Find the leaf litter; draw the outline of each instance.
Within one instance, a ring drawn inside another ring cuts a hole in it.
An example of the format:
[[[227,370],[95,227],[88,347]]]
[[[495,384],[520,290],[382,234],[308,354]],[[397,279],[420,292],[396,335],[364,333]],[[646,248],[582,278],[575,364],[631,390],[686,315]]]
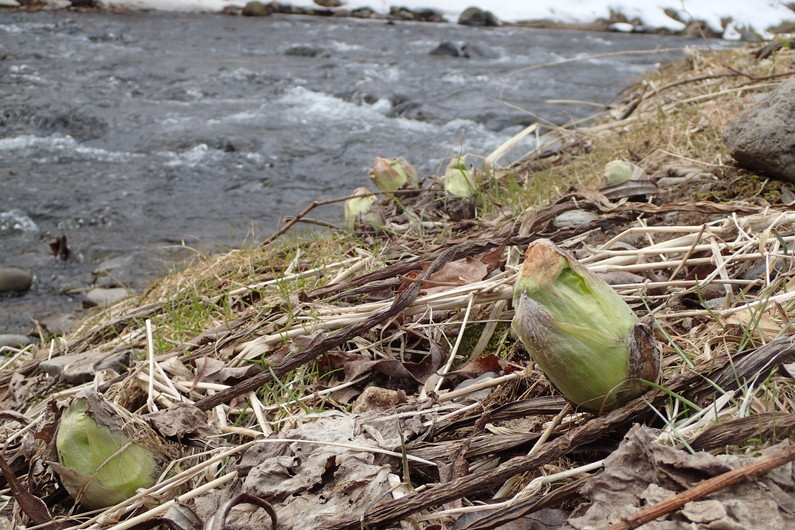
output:
[[[762,57],[748,46],[720,54],[690,50],[685,60],[627,90],[608,113],[576,127],[550,129],[521,160],[499,164],[504,148],[488,158],[479,176],[481,200],[462,210],[445,197],[437,177],[418,189],[392,191],[381,203],[384,227],[360,226],[334,261],[323,257],[322,241],[273,243],[209,259],[152,287],[149,292],[99,312],[47,348],[4,349],[0,402],[3,485],[0,525],[51,528],[131,528],[167,524],[174,528],[546,527],[637,526],[642,511],[685,498],[654,513],[653,528],[787,527],[795,517],[791,436],[795,427],[795,384],[784,366],[795,362],[793,267],[795,220],[790,189],[732,166],[714,133],[753,98],[793,75],[794,54],[784,47]],[[539,238],[550,239],[608,282],[640,316],[654,316],[656,338],[663,345],[662,379],[642,396],[602,416],[571,407],[542,374],[510,332],[513,288],[522,249]],[[153,428],[169,447],[180,448],[151,486],[108,508],[88,512],[67,495],[53,470],[50,446],[57,432],[51,404],[85,394],[100,396]],[[523,202],[506,194],[511,182],[526,190],[572,174],[571,187],[542,202]],[[629,159],[641,178],[607,186],[595,182],[606,162],[619,156]],[[180,307],[210,315],[201,323],[171,322]],[[558,215],[586,210],[582,224],[554,224]],[[491,210],[488,216],[461,215],[482,208]],[[129,364],[100,363],[129,356]],[[759,183],[751,194],[739,183]]]

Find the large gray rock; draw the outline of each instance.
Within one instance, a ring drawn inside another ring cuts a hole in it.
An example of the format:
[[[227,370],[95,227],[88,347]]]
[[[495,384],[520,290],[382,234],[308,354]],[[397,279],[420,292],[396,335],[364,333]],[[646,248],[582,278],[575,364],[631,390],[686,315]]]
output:
[[[72,331],[76,326],[76,322],[74,316],[70,314],[54,314],[39,320],[39,324],[50,334],[59,336],[64,335]]]
[[[23,292],[29,289],[33,281],[33,274],[28,270],[16,267],[0,267],[0,293],[13,292]]]
[[[779,179],[795,183],[795,79],[790,79],[784,83],[768,97],[739,114],[722,132],[724,141],[738,164],[748,169],[762,172]]]
[[[104,260],[93,271],[94,279],[94,286],[102,288],[107,288],[120,287],[131,282],[135,272],[138,270],[135,265],[132,255],[124,255]]]

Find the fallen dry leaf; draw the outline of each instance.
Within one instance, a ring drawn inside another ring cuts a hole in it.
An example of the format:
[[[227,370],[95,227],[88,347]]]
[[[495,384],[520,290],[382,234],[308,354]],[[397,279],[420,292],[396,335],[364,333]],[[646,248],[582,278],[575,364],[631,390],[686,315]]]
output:
[[[472,378],[477,377],[487,372],[492,372],[496,374],[505,373],[511,373],[515,371],[524,369],[501,358],[494,354],[488,354],[476,358],[451,373],[454,374]]]
[[[667,499],[701,480],[735,469],[754,460],[754,458],[729,455],[716,456],[703,451],[693,454],[658,443],[656,439],[658,431],[642,425],[634,425],[619,446],[605,461],[604,471],[593,476],[580,492],[591,499],[591,503],[577,509],[567,523],[574,529],[583,529],[615,523],[644,507]],[[682,510],[667,515],[643,526],[649,529],[691,528],[691,523],[707,528],[793,528],[795,524],[795,479],[793,463],[790,462],[753,481],[736,484],[713,493],[708,498],[686,504]]]
[[[188,436],[200,438],[204,438],[213,434],[218,434],[207,424],[207,414],[191,404],[185,403],[179,403],[171,407],[144,416],[156,430],[164,437],[176,438],[180,440]]]
[[[289,440],[313,440],[368,447],[379,447],[375,441],[360,430],[355,417],[338,414],[329,414],[290,430],[280,433],[279,437],[289,438],[282,443],[263,443],[252,446],[242,457],[238,469],[243,479],[243,490],[271,503],[276,511],[280,527],[297,530],[323,528],[324,524],[332,520],[358,516],[371,507],[374,499],[385,498],[391,489],[387,479],[391,471],[390,465],[376,465],[376,454],[340,447],[291,441]]]
[[[199,381],[222,384],[231,385],[235,384],[261,371],[260,369],[254,364],[238,367],[229,367],[222,361],[208,357],[202,357],[195,360],[196,372],[196,379]]]
[[[430,345],[429,355],[425,356],[420,362],[403,361],[392,359],[373,359],[366,355],[339,351],[330,351],[323,356],[321,366],[337,369],[343,368],[345,376],[345,381],[350,381],[370,372],[377,372],[392,377],[404,379],[412,379],[422,384],[434,373],[438,370],[444,360],[444,353],[440,346],[433,341],[429,341]]]
[[[430,276],[427,282],[422,283],[429,286],[423,289],[426,294],[430,294],[445,291],[457,286],[465,285],[483,280],[488,273],[488,265],[477,259],[472,257],[466,257],[466,258],[449,262],[443,266],[440,270]]]

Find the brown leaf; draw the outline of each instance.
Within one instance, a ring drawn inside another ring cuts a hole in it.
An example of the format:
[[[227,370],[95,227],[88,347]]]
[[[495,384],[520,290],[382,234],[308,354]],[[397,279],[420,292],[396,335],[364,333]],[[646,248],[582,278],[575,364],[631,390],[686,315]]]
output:
[[[202,528],[203,523],[193,509],[188,506],[177,501],[170,506],[159,522],[166,523],[171,529],[190,530],[197,530]]]
[[[180,439],[187,436],[191,436],[199,438],[205,438],[213,434],[216,434],[207,422],[207,414],[193,405],[186,403],[179,403],[167,409],[148,414],[145,417],[150,423],[162,436]]]
[[[469,362],[457,370],[452,373],[473,378],[488,372],[492,372],[499,375],[509,363],[494,354],[487,355],[478,357]]]
[[[328,527],[330,521],[345,517],[359,517],[372,507],[373,500],[383,498],[391,490],[387,478],[392,468],[376,463],[375,454],[350,448],[349,446],[378,447],[377,442],[366,432],[361,429],[358,419],[351,415],[338,414],[321,417],[270,437],[269,443],[255,444],[245,451],[237,468],[244,492],[274,504],[278,511],[279,527],[297,530],[311,530]],[[313,444],[312,441],[333,442],[339,446]],[[277,443],[277,438],[284,438],[283,443]],[[265,528],[261,525],[250,528]]]
[[[487,264],[473,257],[466,257],[466,258],[449,262],[442,267],[438,272],[432,274],[427,281],[422,284],[431,286],[423,290],[426,294],[430,294],[447,290],[453,287],[467,284],[483,280],[488,273],[488,268]]]
[[[736,469],[756,459],[748,456],[721,455],[716,456],[706,452],[689,453],[657,442],[658,431],[636,424],[629,432],[619,446],[604,462],[604,471],[591,477],[580,493],[591,499],[591,504],[579,510],[568,522],[571,527],[581,529],[595,525],[601,528],[621,520],[641,506],[654,504],[670,498],[681,490],[689,488],[698,481]],[[676,514],[664,515],[643,528],[671,528],[671,521],[685,520],[685,524],[696,526],[710,522],[709,528],[783,528],[788,526],[782,515],[791,512],[793,504],[791,471],[772,474],[711,493],[709,500],[693,501]]]
[[[398,295],[407,289],[415,280],[430,264],[430,262],[425,262],[421,264],[423,270],[414,270],[410,271],[405,274],[400,276],[402,282],[398,290]]]
[[[429,354],[420,362],[401,361],[392,359],[378,359],[374,360],[364,355],[338,351],[328,352],[325,356],[330,366],[344,369],[345,381],[350,381],[372,371],[378,372],[388,376],[404,379],[412,379],[423,384],[441,365],[443,361],[443,351],[439,345],[431,341]]]
[[[507,237],[499,247],[492,251],[484,254],[481,258],[481,261],[487,265],[488,274],[495,270],[501,268],[504,252],[507,245],[511,238]]]
[[[259,367],[253,364],[239,367],[226,367],[226,364],[222,361],[208,357],[202,357],[195,360],[196,372],[196,380],[206,382],[231,385],[235,384],[259,372]]]
[[[60,528],[60,526],[53,523],[52,518],[46,505],[42,500],[35,496],[19,481],[11,468],[1,454],[0,456],[0,469],[5,478],[12,495],[23,512],[29,517],[31,521],[37,525],[45,525],[45,528]]]
[[[360,361],[363,359],[370,360],[370,359],[359,354],[337,350],[333,350],[324,354],[318,358],[318,364],[321,370],[328,372],[329,371],[343,369],[345,365],[351,362]]]
[[[352,414],[359,414],[371,410],[377,410],[381,411],[391,409],[407,401],[406,394],[400,390],[392,390],[374,386],[367,386],[356,400],[352,408]]]

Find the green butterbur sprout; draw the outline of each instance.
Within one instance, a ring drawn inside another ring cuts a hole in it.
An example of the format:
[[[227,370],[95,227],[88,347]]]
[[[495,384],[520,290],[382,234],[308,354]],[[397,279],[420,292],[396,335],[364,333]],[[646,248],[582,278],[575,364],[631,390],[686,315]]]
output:
[[[373,169],[370,173],[370,178],[379,190],[384,191],[394,191],[403,188],[417,188],[419,179],[417,171],[412,164],[405,159],[400,157],[393,159],[386,159],[376,156]]]
[[[444,176],[444,182],[445,194],[461,198],[469,198],[475,193],[476,188],[471,171],[467,167],[464,156],[454,158],[447,167]]]
[[[631,165],[627,162],[623,160],[612,160],[605,165],[604,174],[605,178],[610,185],[616,185],[631,180],[633,171]]]
[[[160,438],[146,423],[125,410],[94,395],[73,399],[61,416],[55,441],[56,449],[59,463],[49,463],[60,477],[65,488],[80,504],[90,509],[102,508],[119,503],[135,495],[137,490],[153,486],[165,462],[176,457],[176,446]]]
[[[622,184],[631,180],[636,181],[643,180],[648,178],[644,170],[635,164],[621,159],[609,161],[605,166],[604,175],[608,185],[617,185]]]
[[[650,324],[639,320],[632,310],[608,284],[591,273],[568,253],[557,248],[551,241],[542,239],[531,243],[525,254],[525,261],[515,286],[514,297],[515,314],[512,326],[540,368],[565,397],[581,408],[597,412],[611,410],[642,394],[647,389],[643,380],[656,382],[660,372],[659,350],[653,338]]]
[[[361,187],[355,190],[352,198],[348,199],[344,204],[344,216],[349,230],[354,231],[356,227],[361,225],[370,226],[376,229],[382,229],[385,223],[385,215],[380,205],[376,196],[372,194],[367,188]]]

